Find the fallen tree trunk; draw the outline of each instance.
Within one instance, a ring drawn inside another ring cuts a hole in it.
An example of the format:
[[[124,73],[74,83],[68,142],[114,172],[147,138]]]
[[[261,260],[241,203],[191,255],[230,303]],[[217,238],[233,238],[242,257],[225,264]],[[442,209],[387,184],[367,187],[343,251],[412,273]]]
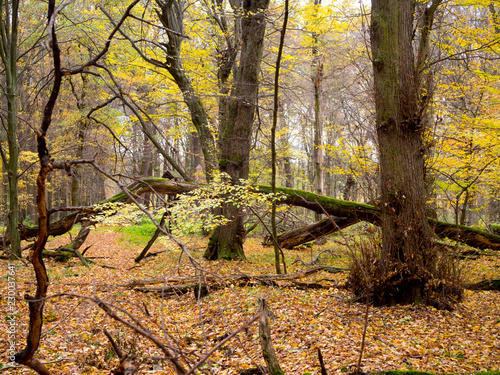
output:
[[[84,258],[82,254],[79,250],[87,238],[90,232],[90,223],[87,221],[83,223],[81,228],[77,236],[68,244],[61,246],[53,251],[48,251],[44,250],[42,253],[42,257],[54,257],[57,261],[66,262],[71,258],[75,256],[79,258],[83,265],[88,266],[88,261]]]
[[[474,228],[466,226],[447,223],[438,221],[433,219],[428,219],[431,226],[438,237],[443,238],[447,238],[464,243],[472,247],[484,249],[500,250],[500,236]]]
[[[183,294],[193,290],[198,290],[202,288],[205,290],[209,289],[214,290],[224,288],[230,285],[235,285],[242,286],[251,283],[256,283],[264,285],[275,285],[279,281],[283,282],[290,281],[292,285],[303,288],[309,285],[304,283],[293,284],[295,280],[304,278],[321,271],[325,271],[331,273],[337,273],[347,271],[346,269],[322,266],[318,266],[290,274],[252,275],[247,275],[243,274],[237,275],[231,275],[224,277],[205,276],[203,277],[199,276],[185,277],[163,278],[148,280],[133,280],[122,286],[132,288],[137,291],[160,294],[166,296]],[[317,284],[311,285],[311,289],[317,287]],[[161,284],[163,286],[150,286]]]
[[[500,279],[495,279],[491,280],[484,280],[480,282],[471,284],[468,284],[464,285],[465,290],[466,289],[473,290],[493,290],[500,291]]]
[[[147,253],[154,243],[159,236],[161,231],[160,232],[160,228],[157,228],[151,239],[142,251],[134,260],[137,263],[141,261],[146,255]],[[162,216],[161,220],[159,224],[162,229],[164,226],[166,217],[169,216],[169,212],[167,209],[164,214]]]
[[[280,247],[290,249],[294,247],[317,239],[329,234],[333,233],[339,229],[344,229],[361,221],[355,217],[342,218],[336,217],[328,217],[318,222],[308,225],[304,227],[292,230],[278,236],[277,240]]]
[[[52,236],[63,235],[72,229],[75,224],[88,220],[94,216],[109,209],[105,204],[116,203],[131,203],[131,201],[125,193],[119,193],[110,198],[100,202],[94,206],[90,207],[75,208],[76,211],[50,224],[48,234]],[[136,197],[149,193],[155,192],[159,194],[163,194],[175,196],[175,195],[189,192],[196,189],[200,188],[200,185],[177,182],[167,179],[150,177],[134,183],[126,188]],[[20,223],[19,227],[20,231],[21,240],[25,240],[36,237],[38,232],[38,226],[26,226]],[[10,245],[10,236],[6,235],[0,239],[0,244]]]
[[[380,220],[380,212],[375,206],[366,204],[339,200],[300,190],[285,188],[276,188],[280,198],[279,203],[306,208],[319,213],[326,213],[335,217],[336,225],[328,218],[311,226],[298,236],[303,239],[299,241],[289,235],[287,240],[297,244],[301,241],[307,242],[306,239],[310,238],[314,239],[334,232],[338,230],[337,226],[343,228],[361,221],[365,221],[377,225]],[[438,237],[454,239],[473,247],[484,249],[489,248],[495,250],[500,250],[500,236],[469,227],[441,222],[433,219],[428,219]],[[187,193],[203,186],[201,185],[172,181],[167,179],[150,177],[134,183],[127,188],[135,196],[153,192],[160,194],[175,195]],[[58,235],[66,233],[76,223],[89,218],[107,208],[98,205],[94,208],[88,208],[72,214],[50,225],[49,235]],[[122,203],[131,203],[126,193],[120,193],[100,203]],[[36,235],[37,228],[33,227],[25,230],[21,230],[21,238],[25,239]],[[254,190],[266,194],[271,193],[271,188],[267,186],[257,186]],[[4,238],[6,244],[10,243],[10,238]],[[283,234],[281,238],[287,238]]]
[[[326,235],[332,234],[339,230],[350,226],[362,221],[357,217],[346,217],[342,218],[334,217],[329,217],[315,223],[290,231],[278,236],[278,243],[283,248],[291,249],[296,246],[312,241]],[[440,238],[447,238],[467,244],[469,246],[480,249],[485,249],[500,250],[500,236],[480,230],[475,228],[459,225],[452,224],[439,221],[429,218],[429,222],[436,235]],[[377,222],[370,223],[377,225]]]

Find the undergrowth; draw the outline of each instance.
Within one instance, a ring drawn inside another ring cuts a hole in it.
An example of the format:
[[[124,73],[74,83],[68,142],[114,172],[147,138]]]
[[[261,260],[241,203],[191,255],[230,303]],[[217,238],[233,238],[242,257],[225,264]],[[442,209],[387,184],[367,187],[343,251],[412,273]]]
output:
[[[122,234],[121,241],[131,244],[136,245],[145,245],[151,239],[157,228],[150,220],[142,220],[135,224],[123,226],[115,229],[118,233]]]

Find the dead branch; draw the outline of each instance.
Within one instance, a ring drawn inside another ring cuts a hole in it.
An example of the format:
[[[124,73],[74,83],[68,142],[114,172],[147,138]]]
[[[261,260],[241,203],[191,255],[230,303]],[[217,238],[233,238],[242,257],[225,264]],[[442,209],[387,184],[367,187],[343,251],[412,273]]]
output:
[[[120,360],[120,364],[116,369],[112,370],[112,374],[117,375],[133,375],[136,373],[137,369],[134,363],[130,359],[127,355],[123,355],[123,354],[109,332],[105,328],[103,331],[107,337]]]
[[[259,298],[259,312],[260,316],[259,321],[259,333],[262,351],[264,359],[267,365],[268,371],[269,374],[276,375],[284,374],[284,373],[279,364],[275,350],[272,341],[271,333],[269,325],[269,311],[267,307],[267,302],[264,298]]]

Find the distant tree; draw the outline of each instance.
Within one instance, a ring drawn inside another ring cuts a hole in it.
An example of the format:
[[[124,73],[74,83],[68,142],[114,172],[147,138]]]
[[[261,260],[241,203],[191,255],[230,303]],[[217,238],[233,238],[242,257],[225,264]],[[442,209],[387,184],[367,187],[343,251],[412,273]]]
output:
[[[311,78],[314,88],[314,142],[313,146],[314,182],[314,191],[316,194],[323,195],[324,191],[323,151],[323,104],[323,81],[324,77],[323,66],[323,58],[318,51],[319,37],[316,32],[313,32],[313,42],[312,53],[313,57],[312,66],[312,74]],[[321,0],[314,0],[314,6],[317,7],[321,6]],[[321,220],[321,215],[316,214],[316,219]]]

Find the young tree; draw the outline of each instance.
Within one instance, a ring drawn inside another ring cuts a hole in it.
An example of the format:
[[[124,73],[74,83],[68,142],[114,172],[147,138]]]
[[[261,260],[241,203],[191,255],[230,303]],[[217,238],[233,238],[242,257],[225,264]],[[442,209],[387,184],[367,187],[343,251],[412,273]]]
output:
[[[55,161],[50,152],[47,142],[47,133],[52,123],[54,111],[61,89],[64,76],[80,74],[89,68],[95,66],[100,59],[108,52],[112,39],[139,0],[134,0],[129,6],[115,28],[110,32],[103,48],[86,62],[73,69],[66,69],[62,68],[61,54],[56,31],[56,19],[59,13],[67,6],[67,2],[56,8],[56,0],[48,0],[47,27],[50,48],[52,53],[53,67],[52,87],[44,108],[40,127],[35,130],[37,141],[37,147],[39,163],[39,172],[37,178],[37,197],[38,227],[35,244],[31,253],[31,259],[36,278],[36,291],[34,296],[26,294],[25,299],[29,306],[29,324],[25,347],[15,355],[15,361],[28,367],[42,375],[50,375],[50,372],[44,364],[34,357],[39,347],[42,336],[43,312],[48,290],[48,274],[42,255],[49,235],[50,221],[50,213],[47,206],[47,178],[52,171],[58,169],[64,170],[69,173],[72,165],[90,162],[85,160],[61,161]]]
[[[323,195],[324,185],[323,160],[323,113],[322,109],[323,95],[322,90],[324,73],[323,72],[323,65],[322,56],[318,53],[319,36],[313,31],[313,42],[312,53],[313,57],[312,66],[312,74],[311,78],[314,88],[314,138],[313,153],[314,175],[314,191],[316,194]],[[321,6],[321,0],[314,0],[314,5],[316,8]],[[317,214],[315,216],[317,221],[321,219],[321,215]]]

